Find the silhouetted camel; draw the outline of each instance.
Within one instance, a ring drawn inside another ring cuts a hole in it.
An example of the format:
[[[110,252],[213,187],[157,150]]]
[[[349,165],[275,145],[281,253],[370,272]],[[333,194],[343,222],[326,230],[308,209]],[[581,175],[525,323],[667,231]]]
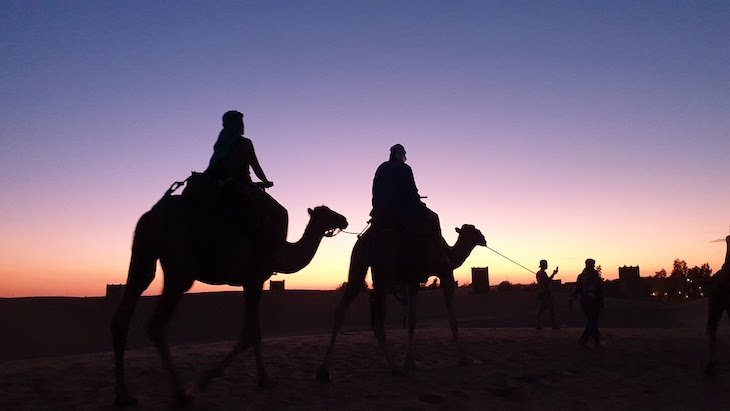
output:
[[[391,369],[394,374],[402,373],[393,360],[387,348],[384,322],[385,314],[385,297],[390,289],[403,281],[399,277],[413,279],[405,281],[407,292],[409,337],[406,356],[404,364],[406,371],[412,371],[415,367],[413,352],[413,341],[416,319],[416,294],[419,287],[419,278],[424,278],[424,274],[436,274],[441,281],[452,334],[457,348],[460,363],[472,362],[465,354],[458,339],[458,328],[453,305],[455,286],[453,270],[461,265],[477,245],[486,246],[486,241],[481,232],[472,225],[465,224],[456,230],[460,235],[452,248],[443,240],[448,256],[453,265],[447,273],[437,273],[425,268],[426,272],[410,273],[403,277],[398,274],[398,270],[407,270],[410,263],[417,259],[395,254],[397,249],[392,236],[386,235],[378,236],[377,229],[370,229],[358,239],[353,248],[347,282],[342,299],[336,308],[334,325],[330,341],[324,360],[316,372],[316,378],[321,381],[329,381],[329,366],[332,356],[337,335],[342,325],[346,311],[362,289],[368,268],[372,268],[374,290],[371,298],[374,333]]]
[[[311,261],[323,237],[331,234],[332,230],[347,228],[347,221],[343,216],[324,206],[309,209],[310,220],[300,240],[295,243],[285,242],[276,255],[266,256],[254,247],[255,240],[239,229],[227,230],[221,225],[211,225],[208,229],[218,231],[206,238],[224,238],[214,244],[202,245],[191,237],[190,224],[186,223],[185,199],[180,196],[172,196],[168,194],[140,218],[135,231],[127,283],[122,299],[111,324],[115,358],[116,396],[115,403],[125,405],[137,402],[128,393],[125,379],[124,354],[130,320],[140,295],[151,283],[155,275],[156,263],[159,258],[164,274],[164,284],[162,294],[148,326],[149,336],[159,350],[164,368],[168,370],[177,400],[186,401],[186,394],[174,368],[165,337],[165,327],[181,297],[196,280],[212,284],[243,285],[245,292],[245,319],[243,329],[236,346],[215,370],[204,375],[200,382],[203,386],[222,371],[235,355],[250,346],[254,348],[259,385],[267,385],[269,381],[261,356],[260,345],[259,303],[263,284],[273,273],[292,273],[302,269]]]

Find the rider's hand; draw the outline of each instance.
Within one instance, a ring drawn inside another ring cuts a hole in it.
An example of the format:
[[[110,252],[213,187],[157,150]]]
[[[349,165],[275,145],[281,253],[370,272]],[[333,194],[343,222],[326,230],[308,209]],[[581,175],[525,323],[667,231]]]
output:
[[[272,182],[267,180],[262,182],[264,187],[265,188],[269,188],[273,186],[275,184]]]
[[[553,272],[553,276],[554,275],[558,273],[558,268],[560,267],[556,267]]]

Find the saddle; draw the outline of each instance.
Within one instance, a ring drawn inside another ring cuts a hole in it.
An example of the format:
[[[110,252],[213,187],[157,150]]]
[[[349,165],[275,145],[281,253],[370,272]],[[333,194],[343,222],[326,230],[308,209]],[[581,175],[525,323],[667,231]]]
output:
[[[447,256],[443,240],[435,235],[433,228],[429,226],[427,222],[419,222],[415,224],[401,225],[380,225],[375,219],[371,228],[375,231],[376,243],[387,244],[387,248],[395,255],[398,263],[395,274],[395,280],[401,283],[417,281],[424,284],[430,276],[441,273],[446,270],[450,270],[452,265]]]
[[[253,186],[234,181],[222,181],[213,177],[206,173],[193,172],[187,181],[186,186],[181,195],[190,223],[191,228],[195,236],[202,239],[206,243],[216,243],[237,237],[243,234],[254,238],[254,243],[258,245],[267,244],[267,236],[272,227],[265,211],[266,206],[261,199],[253,194],[251,190],[260,190]],[[210,233],[216,233],[224,238],[212,238]]]

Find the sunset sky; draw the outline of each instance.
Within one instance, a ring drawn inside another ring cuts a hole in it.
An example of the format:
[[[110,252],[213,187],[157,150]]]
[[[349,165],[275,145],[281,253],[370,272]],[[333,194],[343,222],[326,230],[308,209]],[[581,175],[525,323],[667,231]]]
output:
[[[275,185],[269,192],[290,211],[289,240],[298,240],[308,219],[306,208],[324,204],[348,217],[351,232],[364,229],[370,208],[372,176],[394,142],[404,144],[419,190],[430,208],[439,213],[447,242],[456,241],[455,227],[468,222],[480,228],[492,248],[535,270],[541,258],[561,267],[557,278],[573,282],[587,257],[595,258],[608,278],[616,278],[619,265],[639,265],[645,277],[681,258],[691,266],[708,262],[715,271],[724,259],[724,243],[710,241],[727,236],[730,222],[730,2],[592,1],[538,2],[508,1],[288,1],[221,2],[119,1],[5,1],[0,11],[0,192],[0,297],[47,295],[102,296],[106,283],[125,283],[135,221],[158,200],[171,183],[206,168],[224,111],[236,109],[246,113],[246,135],[253,140],[260,162]],[[284,276],[287,288],[331,289],[345,281],[354,235],[344,234],[325,240],[312,263],[300,273]],[[490,266],[490,281],[534,282],[534,275],[481,247],[455,273],[461,283],[470,281],[470,267]],[[160,293],[160,270],[148,294]],[[195,284],[193,291],[228,289]]]

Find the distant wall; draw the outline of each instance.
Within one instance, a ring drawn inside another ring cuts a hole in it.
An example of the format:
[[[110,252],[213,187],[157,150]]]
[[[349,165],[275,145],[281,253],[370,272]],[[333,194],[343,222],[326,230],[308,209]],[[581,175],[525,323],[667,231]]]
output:
[[[125,289],[125,284],[106,284],[106,290],[105,299],[113,301],[121,299]]]
[[[488,267],[471,267],[472,279],[472,288],[475,293],[483,293],[489,291],[489,278]]]
[[[276,281],[274,280],[270,280],[269,283],[269,287],[270,291],[276,293],[280,293],[285,291],[285,280]]]
[[[646,283],[640,280],[640,270],[639,266],[623,266],[618,268],[619,280],[619,293],[622,298],[639,299],[648,298],[649,291]]]

